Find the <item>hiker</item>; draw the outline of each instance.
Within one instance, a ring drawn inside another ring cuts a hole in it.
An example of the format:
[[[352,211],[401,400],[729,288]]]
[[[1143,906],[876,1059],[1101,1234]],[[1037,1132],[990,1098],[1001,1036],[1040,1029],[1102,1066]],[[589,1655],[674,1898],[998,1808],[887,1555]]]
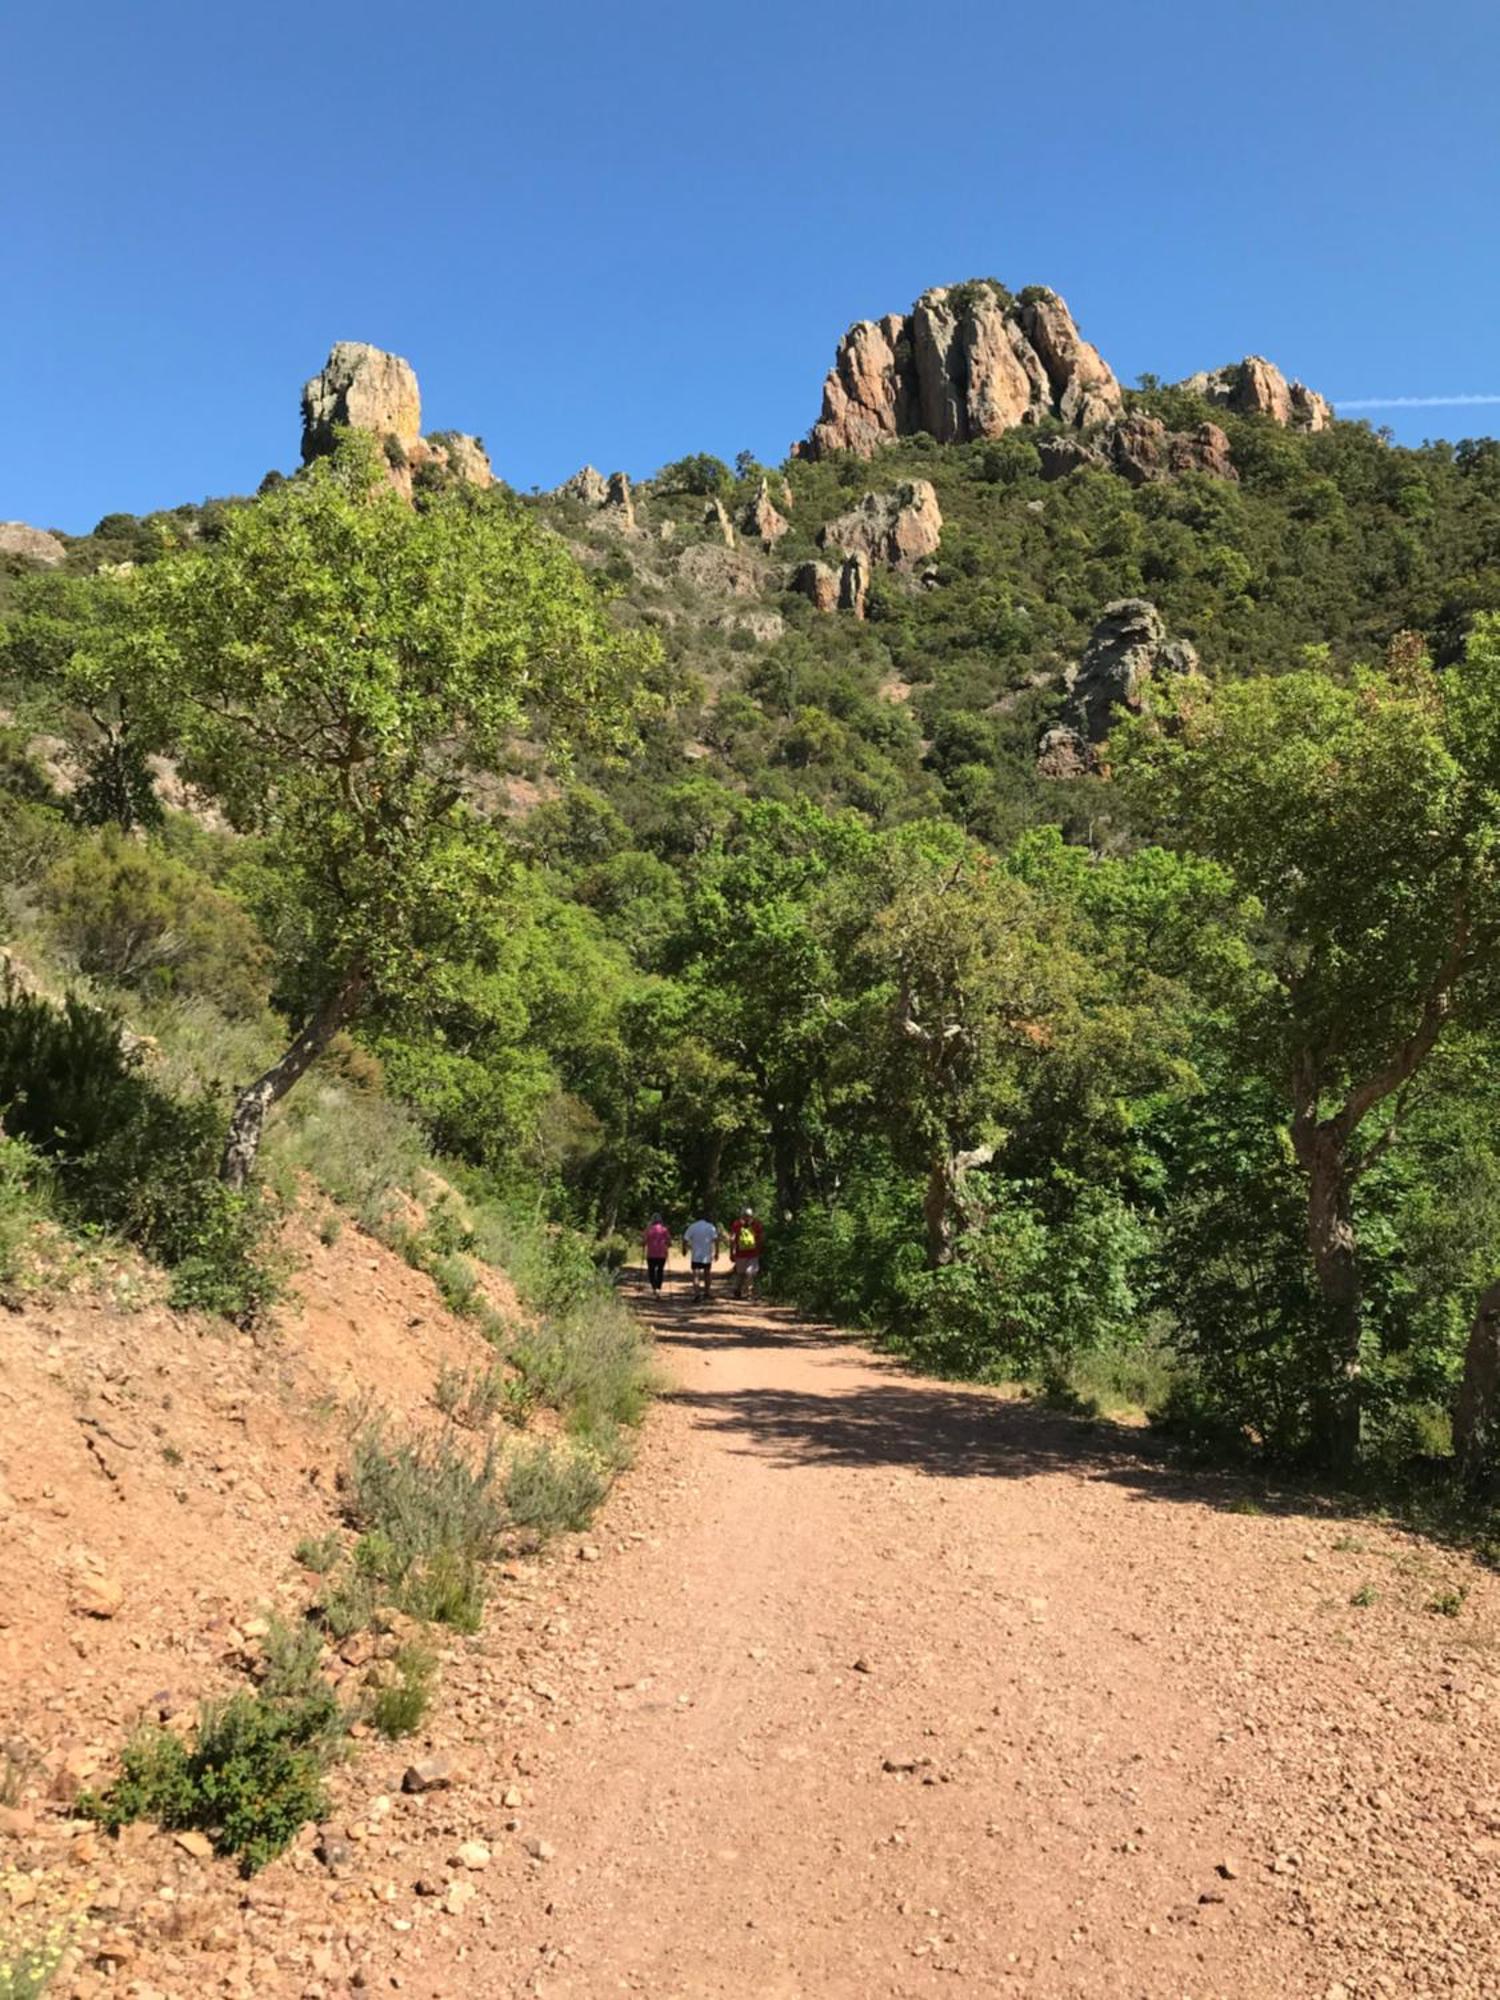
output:
[[[760,1271],[764,1240],[763,1226],[748,1203],[740,1212],[730,1231],[730,1250],[734,1271],[734,1294],[736,1298],[744,1298],[748,1289],[753,1298]]]
[[[683,1247],[690,1261],[693,1295],[694,1300],[707,1300],[710,1295],[711,1273],[721,1236],[718,1226],[704,1216],[688,1225],[683,1234]]]
[[[655,1214],[643,1234],[643,1244],[649,1282],[653,1293],[659,1295],[662,1289],[666,1264],[671,1248],[671,1233],[660,1214]]]

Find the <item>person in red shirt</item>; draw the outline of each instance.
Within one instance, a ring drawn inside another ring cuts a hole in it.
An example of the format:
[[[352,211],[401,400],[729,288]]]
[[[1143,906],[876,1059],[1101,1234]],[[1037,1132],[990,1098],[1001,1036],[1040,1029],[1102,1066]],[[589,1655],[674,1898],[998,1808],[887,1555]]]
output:
[[[752,1298],[760,1273],[764,1239],[763,1225],[750,1206],[746,1205],[740,1212],[729,1232],[730,1249],[734,1272],[734,1296],[742,1299],[748,1289]]]
[[[643,1233],[643,1245],[649,1282],[653,1293],[659,1295],[662,1289],[666,1264],[671,1245],[671,1233],[661,1215],[656,1214]]]

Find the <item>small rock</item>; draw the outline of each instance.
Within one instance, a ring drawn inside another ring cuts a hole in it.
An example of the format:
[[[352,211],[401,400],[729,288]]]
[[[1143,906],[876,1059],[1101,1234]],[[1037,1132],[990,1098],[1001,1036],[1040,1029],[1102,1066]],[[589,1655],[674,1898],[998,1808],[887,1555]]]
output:
[[[577,1552],[579,1560],[587,1562],[598,1562],[601,1558],[601,1551],[597,1546],[590,1544],[585,1544],[580,1546]]]
[[[491,1859],[491,1852],[488,1846],[479,1841],[467,1841],[460,1845],[454,1858],[454,1865],[459,1865],[470,1870],[479,1870],[488,1866]]]
[[[1232,1859],[1227,1858],[1220,1861],[1216,1867],[1216,1872],[1222,1879],[1230,1881],[1238,1879],[1240,1871],[1236,1862]]]
[[[469,1881],[455,1881],[449,1885],[442,1904],[448,1914],[456,1916],[461,1915],[475,1899],[478,1893],[477,1887]]]
[[[72,1609],[77,1614],[106,1620],[115,1618],[124,1606],[124,1586],[114,1577],[102,1575],[83,1579],[75,1586],[72,1599]]]
[[[214,1851],[213,1843],[207,1836],[196,1830],[189,1829],[175,1833],[174,1844],[194,1859],[206,1861],[212,1858]]]
[[[858,1673],[869,1675],[873,1670],[871,1664],[866,1657],[860,1656],[853,1661],[851,1670]]]
[[[525,1851],[531,1858],[543,1862],[549,1861],[555,1857],[556,1849],[551,1843],[533,1835],[523,1843]]]
[[[521,1807],[524,1803],[523,1794],[519,1788],[513,1786],[506,1789],[502,1796],[502,1805],[506,1808],[513,1811]]]
[[[457,1781],[453,1760],[447,1753],[436,1753],[409,1766],[403,1774],[401,1788],[406,1794],[419,1794],[452,1786]]]

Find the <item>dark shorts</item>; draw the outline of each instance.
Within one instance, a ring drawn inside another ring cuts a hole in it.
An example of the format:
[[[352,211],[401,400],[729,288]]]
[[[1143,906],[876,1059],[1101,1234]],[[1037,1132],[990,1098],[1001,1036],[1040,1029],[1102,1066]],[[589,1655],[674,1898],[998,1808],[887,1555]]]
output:
[[[708,1261],[693,1261],[691,1265],[692,1272],[696,1275],[708,1275],[712,1269],[712,1264]]]

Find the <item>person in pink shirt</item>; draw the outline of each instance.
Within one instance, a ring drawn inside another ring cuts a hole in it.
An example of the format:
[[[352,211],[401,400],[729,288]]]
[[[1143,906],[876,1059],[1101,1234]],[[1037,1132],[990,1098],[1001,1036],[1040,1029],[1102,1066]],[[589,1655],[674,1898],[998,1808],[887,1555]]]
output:
[[[671,1233],[661,1215],[656,1214],[642,1235],[649,1282],[653,1293],[659,1295],[662,1289],[666,1264],[671,1245]]]

